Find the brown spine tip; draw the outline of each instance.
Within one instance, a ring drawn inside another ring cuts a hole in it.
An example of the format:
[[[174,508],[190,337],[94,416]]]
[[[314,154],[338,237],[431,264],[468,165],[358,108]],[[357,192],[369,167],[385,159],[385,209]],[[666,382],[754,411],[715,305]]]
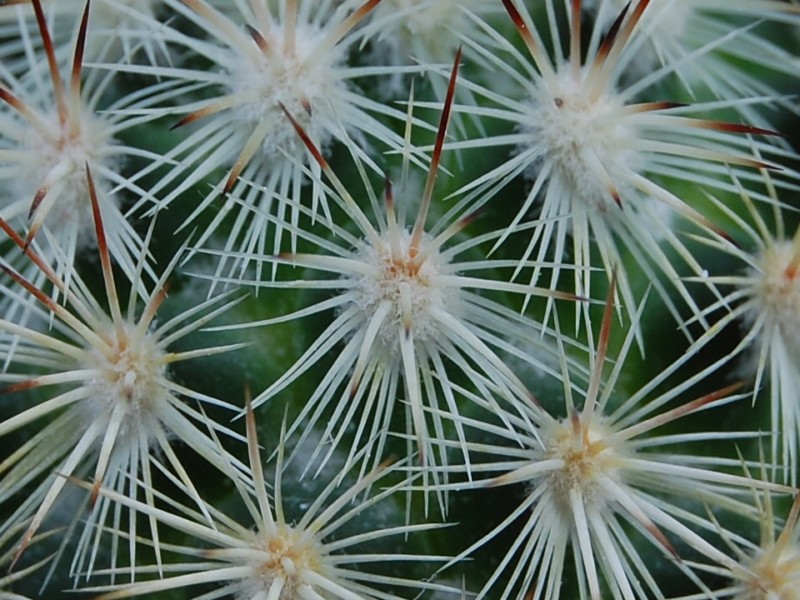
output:
[[[366,2],[353,13],[355,16],[357,23],[361,20],[379,4],[383,0],[369,0]]]
[[[168,128],[172,131],[180,127],[191,123],[198,120],[228,109],[235,105],[236,101],[236,94],[231,94],[208,104],[185,116]]]
[[[38,387],[40,383],[38,378],[35,378],[9,385],[1,389],[0,390],[0,395],[9,394],[34,389]]]
[[[26,550],[29,546],[35,532],[35,530],[28,529],[14,554],[9,566],[8,572],[12,572],[22,555]]]
[[[96,481],[93,485],[91,490],[90,501],[90,508],[94,508],[98,499],[102,481]]]
[[[39,230],[40,226],[35,224],[29,231],[25,239],[22,247],[23,253],[27,254],[34,239]]]
[[[635,114],[647,112],[652,112],[665,111],[673,109],[682,108],[689,106],[687,103],[683,103],[670,101],[656,101],[654,102],[649,102],[630,105],[627,109],[630,113]]]
[[[225,182],[220,197],[224,196],[230,193],[235,185],[239,177],[246,166],[247,163],[245,157],[240,156],[235,163]]]
[[[31,203],[27,218],[31,219],[44,198],[49,190],[48,187],[43,186],[38,188]]]
[[[523,36],[529,34],[527,27],[522,17],[512,0],[502,0],[502,2],[513,23]]]
[[[101,261],[104,267],[110,268],[111,264],[109,251],[104,228],[102,216],[99,205],[99,201],[93,177],[88,163],[85,163],[85,169],[95,229]]]
[[[741,248],[740,244],[724,229],[714,224],[710,224],[710,227],[713,232],[731,244],[736,248]]]
[[[23,113],[28,111],[23,102],[9,90],[2,86],[0,86],[0,100],[4,101],[10,106],[18,111]]]
[[[571,13],[573,21],[573,33],[577,29],[577,33],[580,34],[580,27],[582,7],[582,0],[571,0]]]
[[[782,166],[774,164],[757,161],[753,161],[753,165],[755,168],[769,170],[767,171],[780,172],[784,170]]]
[[[360,385],[360,381],[353,380],[349,387],[348,396],[351,401],[354,399],[358,391]]]
[[[597,354],[597,363],[594,368],[602,369],[602,365],[605,360],[607,353],[613,319],[613,310],[617,284],[617,267],[614,266],[606,298],[603,317],[599,336]]]
[[[171,285],[171,281],[166,281],[159,289],[153,298],[152,303],[153,308],[151,310],[152,313],[155,314],[168,296]]]
[[[249,34],[263,54],[268,54],[271,50],[268,42],[260,32],[249,24],[246,24],[245,26]]]
[[[631,34],[638,24],[643,14],[649,5],[651,0],[639,0],[632,13],[629,22],[626,24],[624,40],[626,43]]]
[[[745,124],[710,120],[698,119],[695,124],[701,128],[724,132],[748,134],[754,135],[773,136],[783,137],[782,133]]]
[[[670,101],[661,101],[659,102],[655,102],[650,104],[654,105],[654,110],[667,110],[681,108],[685,108],[689,104],[680,102]]]
[[[301,125],[299,123],[291,114],[283,103],[279,102],[279,106],[292,125],[310,153],[323,170],[328,170],[329,166],[327,162]]]
[[[113,322],[117,328],[117,334],[121,340],[124,336],[122,329],[122,319],[114,279],[111,258],[96,188],[89,164],[85,162],[85,170],[98,246],[98,250],[105,287]]]
[[[698,398],[663,414],[662,417],[665,422],[673,421],[684,416],[695,412],[716,401],[726,397],[742,388],[749,383],[745,380],[736,382]]]
[[[618,35],[622,24],[630,8],[630,1],[621,11],[606,34],[597,51],[595,61],[598,65],[604,62],[613,46]]]
[[[199,0],[181,0],[181,2],[196,12],[200,12],[203,7]]]
[[[169,127],[169,131],[173,131],[181,127],[191,123],[202,118],[206,116],[206,112],[203,108],[184,117]]]
[[[570,46],[570,63],[573,77],[577,76],[580,68],[581,54],[581,46],[582,4],[581,0],[571,0],[571,19]]]
[[[452,110],[452,107],[462,54],[462,46],[458,46],[452,69],[442,113],[440,119],[434,150],[433,159],[438,165],[441,155]]]
[[[623,206],[621,202],[621,197],[619,192],[616,187],[611,187],[608,191],[615,203],[620,209],[623,209]]]
[[[73,60],[71,78],[72,93],[75,98],[80,97],[81,75],[85,52],[85,48],[88,26],[88,22],[90,10],[90,0],[86,0],[86,2],[78,32]]]
[[[310,100],[305,96],[300,99],[300,104],[301,106],[309,117],[313,117],[313,111]]]
[[[394,202],[393,185],[392,181],[387,174],[384,180],[384,198],[385,204],[387,211],[393,213],[395,204]]]
[[[580,413],[573,407],[570,411],[569,417],[572,428],[574,433],[577,434],[581,431],[581,420]]]
[[[692,406],[692,410],[695,410],[740,390],[749,384],[747,380],[740,380],[713,392],[698,400],[696,406]]]
[[[481,217],[482,217],[485,212],[485,208],[481,208],[470,213],[461,218],[459,222],[459,231],[460,231],[467,227]]]
[[[385,459],[377,466],[375,471],[377,472],[385,470],[390,467],[394,464],[398,462],[399,457],[395,455],[390,455]]]
[[[573,292],[559,292],[554,294],[554,297],[561,300],[566,300],[576,302],[590,302],[591,299],[585,296],[580,295]]]
[[[501,476],[485,481],[482,486],[490,489],[500,487],[507,484],[507,477]]]
[[[634,24],[638,23],[642,15],[649,5],[651,0],[640,0],[632,16],[632,21],[633,19]]]
[[[680,561],[681,559],[677,551],[671,543],[656,525],[652,523],[649,523],[644,526],[650,534],[672,555],[675,560]]]
[[[581,11],[581,7],[582,3],[581,0],[571,0],[571,5],[572,19],[580,21]]]
[[[723,160],[720,162],[731,162],[743,166],[759,170],[764,170],[774,172],[780,172],[785,169],[781,166],[776,164],[763,161],[734,155],[730,155],[727,160]]]
[[[38,27],[42,41],[52,81],[60,122],[63,124],[67,122],[68,112],[65,97],[64,88],[60,74],[54,45],[48,28],[45,14],[42,7],[41,0],[32,0],[33,6]]]
[[[462,47],[459,45],[454,59],[443,108],[439,123],[433,152],[423,192],[422,201],[413,229],[410,245],[412,256],[419,250],[419,246],[428,212],[438,171],[451,113],[462,54]]]

